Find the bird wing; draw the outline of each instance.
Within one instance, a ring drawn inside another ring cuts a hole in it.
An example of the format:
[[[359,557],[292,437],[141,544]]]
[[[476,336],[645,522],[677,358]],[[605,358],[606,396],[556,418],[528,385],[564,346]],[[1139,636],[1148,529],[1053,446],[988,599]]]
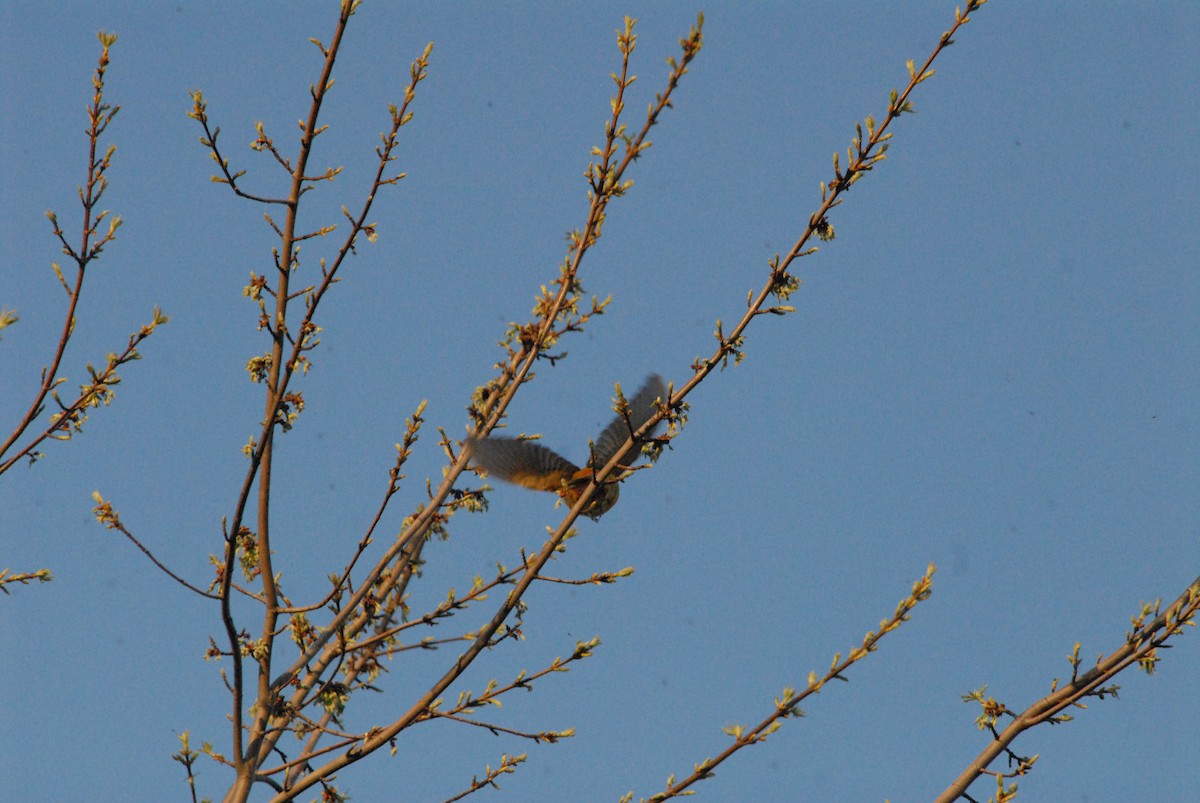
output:
[[[629,421],[619,415],[604,429],[594,443],[594,464],[597,469],[608,463],[618,452],[632,433],[646,423],[656,413],[655,400],[667,401],[667,387],[663,379],[658,374],[651,374],[633,397],[627,399],[629,410]],[[637,454],[636,445],[627,454]]]
[[[471,460],[476,467],[502,480],[535,490],[557,491],[580,469],[553,451],[534,442],[499,436],[485,438],[469,438],[473,448]]]

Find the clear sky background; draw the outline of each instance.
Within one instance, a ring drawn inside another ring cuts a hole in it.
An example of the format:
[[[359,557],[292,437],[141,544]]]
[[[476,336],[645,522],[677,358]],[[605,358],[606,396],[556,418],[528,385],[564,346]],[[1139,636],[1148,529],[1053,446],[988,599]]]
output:
[[[714,375],[691,396],[691,423],[653,471],[639,473],[599,524],[588,522],[550,571],[569,578],[634,565],[635,575],[612,587],[535,586],[522,641],[485,654],[454,692],[541,668],[598,634],[597,656],[486,713],[497,725],[530,730],[577,728],[577,737],[545,747],[446,722],[422,725],[341,776],[354,800],[444,800],[506,753],[530,752],[528,763],[479,800],[614,800],[629,789],[645,797],[729,744],[722,726],[760,721],[784,686],[798,686],[890,613],[930,561],[938,565],[933,597],[869,659],[805,706],[808,714],[724,766],[697,791],[716,801],[925,800],[940,791],[988,741],[959,695],[982,685],[1016,711],[1048,692],[1077,640],[1088,659],[1118,647],[1141,601],[1177,596],[1200,568],[1200,219],[1200,8],[1194,4],[995,3],[978,13],[915,96],[918,114],[900,119],[887,162],[853,188],[832,219],[839,236],[801,264],[796,316],[756,320],[742,365]],[[248,188],[278,192],[284,178],[269,157],[249,152],[256,119],[289,151],[320,61],[307,37],[329,40],[336,4],[179,3],[3,4],[0,157],[3,168],[0,301],[22,316],[0,342],[0,422],[16,422],[58,335],[65,300],[48,265],[62,260],[42,213],[51,208],[75,232],[97,29],[117,32],[107,96],[122,107],[108,138],[119,147],[105,204],[126,223],[89,277],[66,370],[73,388],[160,305],[173,319],[147,342],[110,408],[94,414],[83,437],[0,479],[0,567],[53,569],[55,581],[0,599],[0,775],[12,800],[184,799],[176,732],[229,751],[228,698],[204,648],[221,630],[217,607],[181,589],[91,516],[91,492],[103,490],[131,529],[175,571],[204,584],[245,465],[240,449],[257,427],[263,398],[243,367],[267,346],[242,290],[251,271],[267,273],[273,239],[259,209],[213,184],[187,95],[198,87]],[[412,58],[436,43],[397,162],[410,177],[377,200],[378,243],[362,245],[318,317],[326,333],[302,387],[309,409],[280,443],[273,525],[278,564],[294,599],[314,598],[356,544],[382,493],[406,417],[426,398],[428,425],[384,528],[394,534],[443,464],[433,427],[463,436],[470,391],[489,377],[507,321],[526,320],[537,288],[555,277],[567,230],[583,225],[588,150],[601,141],[623,14],[639,17],[632,112],[643,113],[699,7],[694,4],[367,4],[350,24],[314,165],[346,165],[345,174],[313,194],[303,222],[316,228],[361,202],[388,104],[400,101]],[[614,381],[632,387],[653,370],[681,384],[694,357],[712,353],[714,320],[736,321],[772,257],[797,238],[857,120],[880,116],[910,57],[920,63],[952,20],[954,3],[828,3],[706,4],[705,45],[582,270],[587,292],[614,298],[611,309],[517,396],[509,421],[579,462],[606,420]],[[1123,675],[1120,700],[1094,701],[1073,723],[1026,734],[1015,748],[1042,758],[1021,786],[1026,800],[1184,800],[1195,793],[1200,637],[1187,633],[1153,676]],[[456,517],[450,542],[433,544],[411,604],[418,613],[531,548],[562,518],[550,496],[499,486],[487,515]],[[451,648],[396,659],[381,696],[361,698],[347,724],[361,730],[393,718],[457,656]],[[478,627],[490,610],[479,606],[429,633],[438,638]],[[231,774],[202,760],[200,792],[220,799]],[[309,270],[327,246],[305,244]]]

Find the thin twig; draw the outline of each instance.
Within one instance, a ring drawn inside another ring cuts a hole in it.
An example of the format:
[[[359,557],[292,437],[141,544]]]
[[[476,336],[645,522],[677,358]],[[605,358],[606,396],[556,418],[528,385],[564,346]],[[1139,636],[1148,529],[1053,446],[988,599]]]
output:
[[[1076,705],[1087,696],[1099,696],[1101,688],[1121,672],[1136,664],[1152,666],[1157,659],[1156,651],[1168,645],[1170,639],[1182,633],[1185,626],[1193,625],[1200,608],[1200,577],[1197,577],[1179,597],[1149,623],[1139,623],[1127,637],[1125,644],[1097,661],[1095,667],[1031,705],[1019,714],[1013,715],[1013,721],[995,736],[993,740],[936,799],[937,803],[949,803],[965,795],[968,788],[982,774],[988,773],[987,767],[999,756],[1012,751],[1008,748],[1019,735],[1037,725],[1054,719],[1065,709]]]

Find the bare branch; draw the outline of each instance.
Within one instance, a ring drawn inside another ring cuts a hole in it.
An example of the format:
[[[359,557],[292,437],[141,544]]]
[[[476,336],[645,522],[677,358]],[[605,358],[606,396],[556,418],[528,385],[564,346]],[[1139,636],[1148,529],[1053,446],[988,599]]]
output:
[[[1014,714],[1001,704],[983,696],[983,689],[965,696],[963,700],[980,702],[985,711],[978,722],[993,733],[994,739],[936,800],[940,803],[948,803],[964,796],[971,784],[983,774],[1004,777],[987,769],[996,758],[1006,753],[1018,766],[1017,775],[1026,773],[1036,759],[1018,756],[1009,749],[1014,740],[1028,729],[1043,723],[1065,722],[1071,718],[1060,715],[1068,707],[1083,707],[1080,701],[1089,696],[1101,697],[1116,694],[1116,687],[1106,686],[1121,672],[1136,664],[1151,674],[1158,660],[1158,649],[1168,647],[1171,639],[1183,633],[1183,627],[1195,626],[1195,618],[1200,608],[1200,576],[1161,614],[1156,606],[1144,606],[1140,614],[1133,618],[1134,628],[1127,634],[1126,643],[1106,656],[1100,657],[1094,667],[1081,675],[1076,674],[1079,664],[1077,644],[1071,658],[1072,680],[1060,688],[1057,679],[1052,683],[1052,693],[1034,703],[1018,714]],[[1011,717],[1011,723],[999,732],[992,726],[1001,715]],[[1145,622],[1152,612],[1155,618]]]
[[[115,369],[129,361],[141,358],[135,347],[168,318],[155,308],[151,322],[131,337],[127,348],[121,356],[109,355],[107,368],[99,374],[88,365],[93,382],[81,387],[81,394],[71,403],[62,403],[54,389],[67,380],[58,373],[75,328],[86,270],[93,261],[99,258],[105,246],[113,240],[123,219],[97,207],[108,185],[107,174],[117,147],[110,145],[99,158],[97,152],[101,137],[120,109],[106,103],[104,98],[105,76],[110,61],[109,50],[117,40],[116,35],[100,32],[97,36],[103,48],[92,81],[94,92],[88,111],[88,161],[86,182],[77,189],[83,211],[79,246],[75,248],[68,242],[54,211],[47,211],[46,216],[63,252],[76,266],[74,281],[68,284],[59,265],[51,264],[56,276],[68,296],[68,304],[60,335],[51,361],[42,371],[40,385],[21,420],[0,447],[0,475],[27,456],[32,463],[43,455],[35,449],[48,439],[68,440],[81,429],[86,417],[83,410],[111,402],[113,395],[112,386],[120,381]],[[48,396],[61,411],[52,415],[48,426],[7,459],[3,459],[45,410]],[[4,309],[0,314],[0,329],[17,322],[16,314]],[[106,230],[101,234],[100,225],[107,218],[109,222]]]
[[[784,688],[782,696],[775,699],[775,710],[757,725],[748,730],[740,726],[731,726],[724,729],[726,733],[734,738],[734,742],[714,758],[706,759],[696,765],[693,773],[677,781],[672,775],[667,782],[667,789],[650,797],[649,801],[660,801],[690,793],[689,788],[694,784],[712,776],[715,768],[745,747],[763,742],[782,725],[782,720],[789,717],[799,717],[805,714],[798,706],[807,698],[819,692],[831,680],[845,680],[844,671],[876,650],[883,636],[897,629],[910,618],[910,613],[917,604],[929,598],[932,592],[932,576],[936,568],[930,564],[923,576],[915,582],[909,595],[900,602],[892,616],[881,622],[879,632],[868,632],[860,645],[852,649],[846,658],[835,655],[828,671],[822,676],[810,672],[807,688],[799,692],[792,688]]]

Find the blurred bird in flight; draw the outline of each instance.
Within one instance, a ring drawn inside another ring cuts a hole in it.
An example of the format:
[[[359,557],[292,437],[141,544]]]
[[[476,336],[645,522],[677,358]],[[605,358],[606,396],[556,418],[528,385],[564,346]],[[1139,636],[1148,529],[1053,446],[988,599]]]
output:
[[[653,431],[647,433],[626,451],[620,451],[627,439],[656,413],[656,401],[667,402],[667,385],[659,375],[652,373],[632,398],[628,398],[628,420],[620,414],[602,431],[594,443],[591,458],[585,467],[580,468],[553,451],[532,441],[493,435],[486,438],[469,437],[468,442],[473,450],[471,460],[474,466],[500,479],[530,489],[555,492],[564,499],[569,506],[573,506],[595,474],[620,453],[620,465],[625,465],[625,457],[631,459],[639,453],[641,443],[652,435]],[[612,472],[594,493],[589,504],[581,513],[596,521],[617,502],[622,471],[618,469]]]

